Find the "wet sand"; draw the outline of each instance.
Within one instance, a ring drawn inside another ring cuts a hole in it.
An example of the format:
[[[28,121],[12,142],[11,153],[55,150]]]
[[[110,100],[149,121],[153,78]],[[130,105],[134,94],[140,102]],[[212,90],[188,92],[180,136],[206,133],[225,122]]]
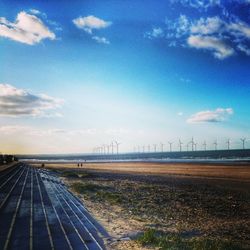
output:
[[[114,162],[110,163],[82,163],[82,167],[78,167],[76,163],[71,163],[67,164],[63,163],[45,163],[45,166],[49,168],[76,169],[83,169],[91,171],[113,173],[141,174],[154,175],[176,175],[198,177],[216,178],[229,179],[241,180],[245,182],[250,182],[250,163],[230,163],[226,164],[204,163],[162,163],[140,162]],[[37,164],[32,165],[41,166],[41,163]]]

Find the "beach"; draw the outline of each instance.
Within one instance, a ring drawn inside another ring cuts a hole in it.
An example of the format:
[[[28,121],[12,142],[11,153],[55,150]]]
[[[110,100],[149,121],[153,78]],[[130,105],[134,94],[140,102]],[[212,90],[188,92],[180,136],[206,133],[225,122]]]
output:
[[[107,249],[156,249],[158,244],[169,244],[173,247],[188,246],[195,247],[189,244],[197,244],[202,247],[207,242],[216,249],[220,247],[227,250],[229,246],[235,246],[239,249],[247,249],[250,245],[250,218],[249,214],[250,208],[250,168],[247,163],[231,164],[150,163],[140,162],[84,163],[79,167],[75,164],[45,164],[45,168],[51,169],[59,174],[68,187],[80,198],[91,213],[110,234],[110,238],[106,240]],[[156,234],[155,239],[150,242],[144,239],[152,232]],[[157,237],[163,234],[167,240],[159,243]],[[35,165],[41,167],[40,163]]]

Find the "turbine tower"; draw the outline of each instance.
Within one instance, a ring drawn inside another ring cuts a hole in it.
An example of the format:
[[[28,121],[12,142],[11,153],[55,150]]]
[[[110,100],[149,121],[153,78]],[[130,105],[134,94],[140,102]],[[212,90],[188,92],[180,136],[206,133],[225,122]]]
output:
[[[114,154],[114,142],[112,141],[110,145],[111,147],[111,153]]]
[[[245,146],[246,138],[242,138],[240,139],[242,142],[242,149],[245,149]]]
[[[190,141],[192,149],[193,152],[194,150],[194,143],[195,145],[194,141],[193,136],[191,140],[192,141]]]
[[[168,142],[169,146],[170,152],[172,152],[172,146],[173,142]]]
[[[227,149],[230,150],[230,140],[229,138],[226,142],[227,145]]]
[[[157,144],[153,144],[154,148],[154,152],[156,152],[157,148]]]
[[[106,145],[104,143],[102,146],[103,150],[103,154],[106,154]]]
[[[107,150],[108,151],[106,151],[108,155],[110,152],[110,145],[106,144],[108,145],[105,145]]]
[[[100,154],[101,154],[101,148],[99,147],[97,147],[97,153]]]
[[[161,152],[165,151],[164,150],[164,145],[166,144],[160,143],[161,148]]]
[[[180,153],[182,150],[182,144],[183,144],[179,138],[179,143]]]
[[[113,142],[116,144],[117,154],[119,154],[119,145],[122,144],[116,141]]]
[[[205,140],[203,144],[204,148],[204,151],[206,151],[207,147],[206,141]]]
[[[216,139],[214,143],[213,143],[215,146],[215,150],[217,150],[217,146],[218,146],[217,140]]]

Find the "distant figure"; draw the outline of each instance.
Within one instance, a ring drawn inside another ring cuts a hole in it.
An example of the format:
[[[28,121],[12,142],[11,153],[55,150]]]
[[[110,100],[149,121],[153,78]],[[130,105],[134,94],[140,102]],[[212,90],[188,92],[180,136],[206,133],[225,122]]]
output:
[[[81,162],[81,166],[82,168],[82,164]]]
[[[44,168],[45,166],[44,162],[43,164],[42,162],[41,167]]]
[[[77,165],[79,168],[79,163]]]

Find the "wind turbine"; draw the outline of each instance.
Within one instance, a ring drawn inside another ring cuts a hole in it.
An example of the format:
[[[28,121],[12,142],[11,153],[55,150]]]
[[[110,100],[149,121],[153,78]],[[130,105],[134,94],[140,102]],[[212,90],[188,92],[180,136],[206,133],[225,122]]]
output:
[[[110,145],[111,147],[111,153],[114,154],[114,142],[112,141]]]
[[[227,149],[230,150],[230,140],[229,138],[226,142],[227,145]]]
[[[110,145],[106,145],[107,150],[107,154],[109,154],[110,149]]]
[[[217,146],[218,146],[217,140],[216,139],[214,143],[213,143],[215,146],[215,150],[217,150]]]
[[[99,154],[101,154],[101,150],[102,152],[101,147],[98,147],[97,149]]]
[[[180,153],[182,150],[182,144],[183,144],[179,138],[179,143]]]
[[[106,149],[106,145],[105,144],[101,145],[103,146],[103,151],[105,155],[107,153]]]
[[[119,145],[122,144],[116,141],[113,142],[116,144],[117,152],[118,155],[119,153]]]
[[[192,149],[193,152],[194,150],[194,143],[195,145],[194,141],[193,136],[191,140],[192,141],[190,141]]]
[[[242,142],[242,149],[245,149],[245,146],[246,138],[242,138],[240,139]]]
[[[164,145],[166,144],[160,143],[161,148],[161,152],[165,151],[164,150]]]
[[[168,142],[170,150],[171,153],[172,151],[172,146],[173,142]]]
[[[153,144],[154,148],[154,152],[156,152],[157,146],[157,144]]]
[[[207,147],[206,141],[205,140],[203,144],[204,148],[204,151],[206,151]]]

